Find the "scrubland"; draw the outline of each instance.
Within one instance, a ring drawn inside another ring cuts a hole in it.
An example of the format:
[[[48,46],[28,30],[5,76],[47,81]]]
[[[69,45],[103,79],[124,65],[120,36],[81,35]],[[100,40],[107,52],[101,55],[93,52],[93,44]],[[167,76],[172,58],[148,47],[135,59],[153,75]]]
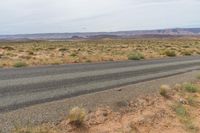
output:
[[[174,86],[162,85],[159,90],[159,91],[152,95],[143,95],[137,98],[137,100],[129,101],[127,105],[123,107],[116,111],[114,111],[110,108],[106,106],[106,107],[97,108],[96,111],[90,111],[86,109],[80,107],[76,107],[72,108],[66,117],[61,122],[54,124],[49,123],[45,123],[39,126],[16,127],[13,131],[13,133],[199,133],[200,131],[200,80],[193,83],[187,83],[177,84]]]
[[[111,39],[93,40],[71,41],[38,41],[16,42],[0,42],[0,67],[21,67],[30,66],[62,64],[75,63],[97,62],[106,61],[136,60],[167,57],[196,55],[200,54],[200,38],[175,38],[143,39]]]

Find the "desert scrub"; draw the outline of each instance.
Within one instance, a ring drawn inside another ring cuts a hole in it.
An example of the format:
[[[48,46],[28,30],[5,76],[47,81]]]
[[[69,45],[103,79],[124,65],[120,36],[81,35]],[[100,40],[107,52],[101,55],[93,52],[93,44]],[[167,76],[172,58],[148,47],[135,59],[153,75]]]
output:
[[[138,52],[134,52],[134,53],[128,55],[128,59],[131,60],[139,60],[144,59],[144,55],[142,53]]]
[[[200,79],[200,74],[198,74],[197,77],[197,79]]]
[[[188,103],[191,107],[192,106],[196,107],[199,106],[199,102],[195,96],[190,96],[188,97],[187,98]]]
[[[162,85],[161,84],[160,88],[159,92],[160,90],[160,95],[167,98],[169,97],[169,91],[171,90],[170,86],[166,85]]]
[[[176,52],[171,50],[167,50],[166,52],[165,50],[165,55],[171,57],[175,57],[176,56]]]
[[[184,51],[180,54],[187,56],[191,56],[193,53],[190,51]]]
[[[19,61],[19,62],[14,63],[13,66],[14,67],[24,67],[28,65],[24,62]]]
[[[51,64],[52,59],[61,60],[61,64],[74,63],[82,63],[89,62],[88,59],[92,62],[109,61],[112,59],[114,61],[120,61],[129,59],[138,60],[143,59],[143,57],[148,58],[162,58],[163,56],[167,56],[164,51],[172,51],[180,55],[185,51],[190,51],[193,53],[200,53],[200,39],[188,38],[178,38],[174,39],[166,38],[167,39],[153,38],[150,39],[144,38],[136,39],[118,39],[100,40],[102,39],[96,40],[88,40],[66,41],[54,41],[50,42],[42,41],[15,42],[0,42],[0,49],[1,63],[4,63],[3,67],[13,67],[13,65],[16,61],[22,61],[26,62],[28,66],[33,66]],[[169,52],[168,55],[172,56]],[[86,58],[82,58],[83,55]],[[41,58],[44,61],[40,61]]]
[[[176,113],[176,114],[181,122],[185,125],[185,129],[190,132],[197,133],[198,133],[199,129],[198,127],[194,125],[193,119],[191,117],[189,112],[184,105],[183,105],[179,103],[178,103],[174,105],[173,108]]]
[[[182,104],[178,103],[175,105],[174,104],[174,108],[173,106],[175,113],[176,111],[177,116],[181,117],[182,118],[188,117],[188,113],[186,109]]]
[[[76,107],[75,107],[70,110],[68,118],[70,122],[71,123],[77,126],[78,126],[82,125],[86,116],[86,112],[84,108]]]
[[[192,93],[200,92],[199,91],[198,85],[197,87],[196,85],[189,83],[185,84],[183,86],[185,90],[186,91]]]

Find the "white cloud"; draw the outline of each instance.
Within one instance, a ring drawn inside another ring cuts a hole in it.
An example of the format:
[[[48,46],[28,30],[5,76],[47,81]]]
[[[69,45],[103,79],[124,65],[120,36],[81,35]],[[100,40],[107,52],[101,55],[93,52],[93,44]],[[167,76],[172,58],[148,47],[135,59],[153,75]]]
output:
[[[143,29],[147,29],[171,27],[179,27],[196,25],[200,25],[200,18],[198,13],[200,12],[200,0],[5,0],[1,0],[0,7],[0,34],[30,33],[47,32],[67,32],[90,31],[109,31],[126,30]]]

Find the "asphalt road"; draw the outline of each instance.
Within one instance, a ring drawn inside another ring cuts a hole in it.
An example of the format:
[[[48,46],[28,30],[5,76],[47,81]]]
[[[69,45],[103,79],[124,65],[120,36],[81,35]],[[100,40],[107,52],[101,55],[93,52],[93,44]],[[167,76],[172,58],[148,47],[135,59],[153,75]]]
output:
[[[140,82],[159,78],[173,75],[190,71],[200,69],[200,56],[189,56],[187,57],[179,57],[153,60],[135,61],[111,62],[98,63],[86,64],[75,64],[54,66],[32,67],[28,68],[24,68],[0,69],[0,113],[8,111],[14,110],[36,104],[48,102],[76,96],[89,93],[106,90],[112,88],[121,86]]]

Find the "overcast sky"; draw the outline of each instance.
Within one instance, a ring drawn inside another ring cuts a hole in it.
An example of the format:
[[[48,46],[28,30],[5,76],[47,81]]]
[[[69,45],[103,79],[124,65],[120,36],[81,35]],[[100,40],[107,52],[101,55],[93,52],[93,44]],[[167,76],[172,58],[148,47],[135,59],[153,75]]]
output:
[[[200,27],[200,0],[0,0],[0,34],[12,34],[35,33],[63,32],[85,32],[108,31],[135,30],[152,29],[168,28],[183,27]]]

